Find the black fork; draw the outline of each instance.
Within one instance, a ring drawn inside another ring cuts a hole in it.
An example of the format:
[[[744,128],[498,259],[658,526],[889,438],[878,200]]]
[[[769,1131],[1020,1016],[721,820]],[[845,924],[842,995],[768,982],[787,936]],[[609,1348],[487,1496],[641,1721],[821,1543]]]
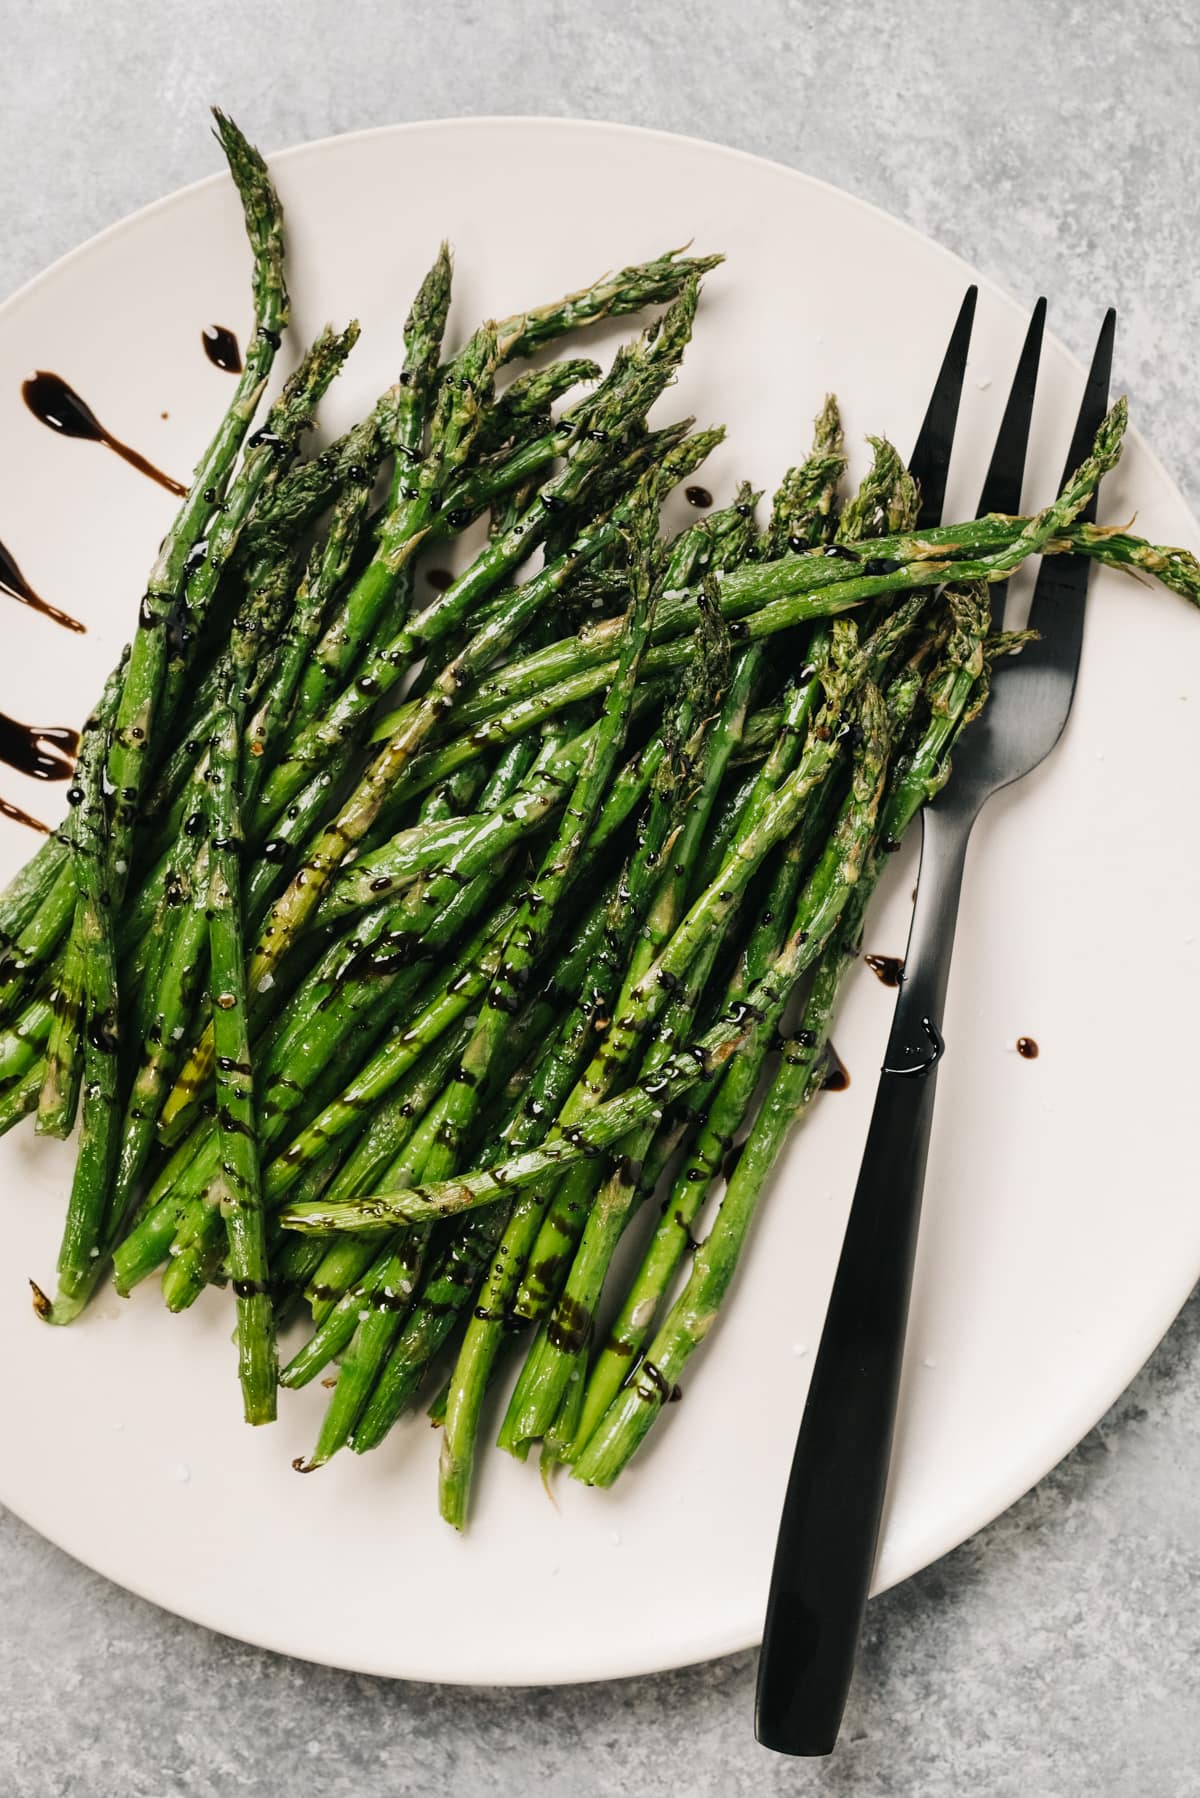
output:
[[[836,1743],[873,1570],[886,1485],[938,1066],[945,1047],[941,1030],[967,845],[973,824],[988,796],[1037,767],[1058,741],[1069,714],[1081,651],[1089,559],[1045,558],[1028,620],[1039,636],[1019,657],[998,664],[988,705],[955,748],[953,778],[924,813],[920,878],[900,988],[865,1149],[789,1480],[772,1578],[759,1670],[756,1732],[761,1743],[783,1754],[827,1755]],[[979,513],[1018,511],[1046,306],[1039,300],[1031,320],[980,501]],[[923,527],[939,522],[974,306],[973,288],[963,305],[910,466],[923,478]],[[1111,310],[1102,325],[1068,457],[1067,473],[1083,460],[1106,410],[1115,320]],[[1004,585],[991,588],[992,629],[1001,629],[1006,599]],[[1082,517],[1094,518],[1094,498]]]

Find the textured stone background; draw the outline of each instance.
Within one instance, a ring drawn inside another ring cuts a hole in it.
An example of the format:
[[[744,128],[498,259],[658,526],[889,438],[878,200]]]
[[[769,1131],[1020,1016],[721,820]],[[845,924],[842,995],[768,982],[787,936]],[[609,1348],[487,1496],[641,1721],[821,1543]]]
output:
[[[443,0],[258,0],[257,5],[0,0],[2,286],[9,290],[114,218],[217,166],[202,108],[219,99],[268,147],[391,120],[469,113],[551,113],[627,120],[726,141],[830,179],[908,219],[1013,289],[1054,295],[1056,329],[1085,350],[1099,303],[1114,300],[1122,314],[1117,380],[1193,505],[1200,500],[1194,206],[1199,174],[1200,29],[1191,0],[926,2],[750,0],[638,6],[631,0]],[[842,1746],[829,1764],[787,1764],[756,1748],[751,1733],[753,1655],[634,1683],[534,1692],[459,1691],[379,1682],[281,1660],[180,1623],[89,1574],[0,1512],[0,1793],[5,1798],[212,1798],[302,1790],[327,1798],[637,1795],[641,1798],[820,1792],[843,1798],[1193,1798],[1200,1793],[1200,1418],[1200,1305],[1195,1298],[1133,1388],[1071,1457],[994,1527],[874,1606]]]

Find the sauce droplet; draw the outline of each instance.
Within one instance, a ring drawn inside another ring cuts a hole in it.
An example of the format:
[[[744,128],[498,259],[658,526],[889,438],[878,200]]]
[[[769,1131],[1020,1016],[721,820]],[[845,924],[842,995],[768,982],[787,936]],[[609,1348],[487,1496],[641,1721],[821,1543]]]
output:
[[[218,369],[235,375],[242,372],[243,363],[237,338],[233,331],[218,323],[202,328],[202,341],[207,357]]]
[[[438,568],[428,569],[426,576],[428,583],[435,591],[444,592],[453,584],[455,577],[449,570]]]
[[[0,815],[33,829],[41,834],[50,835],[49,826],[11,803],[0,796]]]
[[[65,727],[42,727],[24,724],[0,712],[0,760],[35,779],[58,781],[69,779],[73,771],[79,744],[79,732]]]
[[[863,957],[865,963],[885,986],[895,988],[900,986],[904,972],[904,962],[900,957],[872,954]]]
[[[74,632],[84,633],[87,626],[43,599],[30,584],[17,563],[15,558],[5,545],[0,541],[0,591],[48,617],[55,622]]]
[[[187,489],[108,431],[77,392],[60,376],[52,372],[39,370],[22,383],[22,397],[32,414],[49,428],[65,436],[103,444],[132,466],[177,496],[185,497]]]
[[[699,485],[689,485],[685,490],[685,498],[690,505],[699,509],[707,509],[713,505],[713,496],[709,490]]]
[[[846,1090],[850,1084],[850,1074],[831,1042],[826,1047],[827,1067],[821,1090],[837,1092]]]
[[[1036,1059],[1039,1054],[1039,1046],[1034,1038],[1023,1036],[1017,1039],[1016,1047],[1019,1055],[1026,1059]]]

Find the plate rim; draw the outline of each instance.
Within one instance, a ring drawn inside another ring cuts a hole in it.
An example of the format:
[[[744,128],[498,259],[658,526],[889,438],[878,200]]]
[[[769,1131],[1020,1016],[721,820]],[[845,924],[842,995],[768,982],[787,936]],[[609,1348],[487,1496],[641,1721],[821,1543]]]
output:
[[[546,114],[491,113],[411,119],[335,132],[263,152],[269,167],[296,162],[340,144],[434,131],[560,131],[651,140],[733,160],[786,176],[806,189],[822,191],[905,234],[1020,317],[1028,309],[995,278],[907,220],[844,186],[776,159],[714,139],[619,121]],[[272,1635],[270,1630],[234,1633],[195,1604],[184,1610],[166,1602],[136,1579],[115,1576],[32,1521],[0,1491],[0,1504],[56,1548],[115,1585],[162,1610],[231,1640],[316,1665],[344,1667],[373,1677],[469,1687],[527,1689],[639,1677],[697,1664],[758,1646],[760,1629],[732,1640],[727,1633],[711,1631],[682,1659],[663,1660],[659,1650],[616,1671],[563,1675],[548,1664],[542,1677],[514,1682],[470,1672],[426,1676],[394,1672],[365,1656],[353,1663],[327,1661]],[[1069,1427],[1070,1440],[1046,1462],[1043,1433],[1004,1483],[1007,1494],[981,1520],[953,1524],[953,1540],[931,1550],[928,1543],[888,1570],[887,1580],[871,1587],[875,1596],[930,1566],[993,1523],[1066,1458],[1119,1398],[1172,1327],[1200,1276],[1200,1266],[1183,1276],[1158,1307],[1122,1365],[1121,1381],[1114,1391],[1098,1371],[1089,1399],[1080,1403]],[[228,181],[227,171],[219,169],[184,184],[122,215],[63,253],[0,300],[0,325],[38,296],[41,287],[119,236],[159,214],[186,203],[195,194]],[[1200,526],[1193,507],[1165,462],[1136,426],[1127,433],[1181,509]],[[1054,336],[1060,351],[1082,378],[1085,365],[1070,347]]]

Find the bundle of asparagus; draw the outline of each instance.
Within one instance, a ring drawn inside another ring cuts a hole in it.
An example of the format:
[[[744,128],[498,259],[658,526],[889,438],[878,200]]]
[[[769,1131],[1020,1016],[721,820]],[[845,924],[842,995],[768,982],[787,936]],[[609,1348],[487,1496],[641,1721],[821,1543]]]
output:
[[[522,1330],[529,1345],[499,1433],[501,1446],[606,1486],[632,1456],[716,1318],[776,1155],[825,1078],[829,1024],[881,864],[949,774],[953,743],[986,701],[993,663],[1021,639],[989,636],[986,588],[1035,553],[1075,552],[1152,574],[1196,602],[1200,568],[1189,554],[1075,520],[1120,449],[1126,408],[1114,406],[1087,460],[1046,510],[917,533],[914,482],[883,439],[859,492],[842,503],[845,457],[835,401],[821,409],[810,454],[781,481],[762,532],[750,488],[664,542],[659,508],[721,438],[721,430],[647,423],[687,347],[702,278],[721,259],[671,253],[480,329],[444,360],[452,262],[441,248],[408,313],[401,372],[364,421],[307,461],[300,442],[358,331],[323,332],[251,434],[288,316],[279,206],[263,161],[226,117],[216,127],[242,200],[252,255],[256,331],[233,399],[151,571],[134,638],[84,730],[68,818],[0,899],[0,1130],[32,1112],[42,1133],[81,1130],[53,1298],[34,1286],[38,1315],[68,1324],[110,1274],[123,1294],[161,1268],[167,1306],[182,1311],[210,1284],[233,1287],[244,1414],[254,1424],[274,1418],[278,1392],[339,1368],[309,1471],[346,1445],[365,1453],[430,1389],[441,1432],[440,1509],[464,1526],[484,1395]],[[550,361],[499,385],[508,365],[599,319],[666,305],[604,374],[589,360]],[[488,538],[458,577],[418,604],[420,564],[486,516]],[[661,1200],[628,1290],[612,1292],[616,1244],[653,1194]],[[312,1329],[280,1370],[276,1333],[307,1312]]]

